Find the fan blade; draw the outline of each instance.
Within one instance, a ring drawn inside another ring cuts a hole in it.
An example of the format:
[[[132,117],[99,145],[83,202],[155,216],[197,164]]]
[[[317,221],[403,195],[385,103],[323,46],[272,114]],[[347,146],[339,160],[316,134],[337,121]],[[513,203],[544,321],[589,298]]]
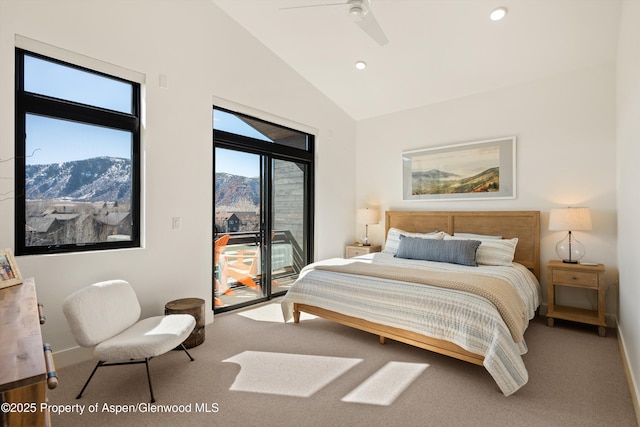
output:
[[[370,9],[367,14],[363,17],[356,20],[356,24],[378,43],[382,46],[386,45],[389,41],[381,27],[373,15],[372,11]]]
[[[282,7],[278,8],[281,10],[294,9],[306,8],[317,7],[334,6],[338,6],[342,5],[343,7],[346,3],[344,2],[340,2],[342,3],[330,3],[320,4],[306,5],[294,6],[286,7]]]

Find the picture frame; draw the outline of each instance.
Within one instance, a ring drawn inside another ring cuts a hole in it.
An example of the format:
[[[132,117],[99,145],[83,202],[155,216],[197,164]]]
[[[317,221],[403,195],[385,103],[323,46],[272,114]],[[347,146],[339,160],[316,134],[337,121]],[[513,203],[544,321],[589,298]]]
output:
[[[0,249],[0,289],[20,284],[23,282],[21,275],[14,257],[10,249]]]
[[[501,138],[402,152],[403,200],[422,200],[426,201],[447,200],[479,200],[512,199],[516,197],[516,136],[510,136]]]

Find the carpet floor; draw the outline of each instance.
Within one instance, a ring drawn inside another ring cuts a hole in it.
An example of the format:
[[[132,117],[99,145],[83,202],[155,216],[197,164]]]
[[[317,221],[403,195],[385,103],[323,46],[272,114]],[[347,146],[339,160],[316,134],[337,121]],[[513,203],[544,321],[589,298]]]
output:
[[[599,337],[595,328],[559,322],[552,328],[547,327],[543,318],[534,319],[525,335],[529,351],[523,357],[529,373],[529,382],[513,396],[504,397],[484,368],[389,340],[381,346],[376,336],[310,316],[304,317],[300,324],[283,323],[279,304],[269,304],[256,308],[216,316],[214,323],[206,326],[205,343],[188,350],[196,360],[191,363],[183,351],[174,351],[153,359],[150,366],[156,402],[151,405],[144,365],[99,368],[81,399],[74,399],[96,363],[89,361],[58,370],[59,387],[48,392],[52,424],[58,426],[330,426],[638,426],[624,373],[615,330],[609,330],[606,337]]]

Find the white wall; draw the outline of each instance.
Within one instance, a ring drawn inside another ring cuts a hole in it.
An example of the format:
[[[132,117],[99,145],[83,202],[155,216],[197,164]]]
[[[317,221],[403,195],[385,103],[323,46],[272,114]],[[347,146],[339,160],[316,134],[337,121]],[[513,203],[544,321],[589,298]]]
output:
[[[98,280],[120,277],[131,281],[140,297],[145,315],[160,313],[166,301],[183,296],[202,296],[211,309],[211,245],[212,189],[211,104],[214,96],[245,106],[248,113],[270,112],[264,117],[317,130],[316,179],[316,259],[341,255],[344,243],[361,237],[362,230],[354,224],[354,209],[366,205],[389,209],[533,209],[542,211],[542,261],[556,257],[553,248],[560,235],[546,231],[549,208],[571,204],[592,207],[594,231],[576,234],[586,247],[588,259],[607,264],[607,283],[615,285],[620,267],[620,327],[637,387],[640,381],[640,316],[636,306],[640,298],[640,268],[635,259],[635,242],[640,241],[638,193],[639,168],[640,65],[638,61],[640,16],[639,3],[625,0],[617,76],[613,64],[360,122],[356,128],[352,120],[207,0],[164,1],[144,0],[0,0],[0,160],[13,156],[14,39],[17,34],[145,74],[146,80],[144,231],[145,248],[137,250],[17,258],[23,276],[34,276],[48,319],[43,328],[44,337],[58,353],[75,346],[60,310],[63,298],[76,289]],[[406,150],[465,142],[510,135],[518,137],[518,195],[515,200],[474,202],[402,202],[400,153]],[[13,247],[13,202],[0,202],[0,247]],[[618,198],[616,202],[616,76],[618,80]],[[617,313],[616,286],[608,294],[607,313]],[[373,243],[382,243],[384,225],[369,227]],[[13,165],[0,162],[0,177],[12,177]],[[171,230],[171,217],[182,216],[182,230]],[[169,77],[167,89],[158,87],[160,73]],[[0,193],[7,190],[6,180],[1,180]],[[157,267],[173,265],[168,271]]]
[[[640,182],[640,119],[640,55],[640,2],[628,0],[624,2],[623,7],[618,56],[617,70],[618,84],[617,92],[618,140],[618,206],[619,240],[618,248],[620,272],[620,302],[619,333],[633,379],[636,397],[636,414],[640,420],[640,311],[638,307],[640,300],[640,264],[637,259],[638,251],[637,243],[640,239],[640,192],[637,187]]]
[[[354,147],[355,127],[354,121],[228,17],[209,0],[164,1],[146,0],[117,1],[111,0],[0,0],[0,160],[13,157],[14,59],[15,36],[19,35],[145,74],[144,167],[144,245],[143,249],[44,256],[23,256],[16,259],[24,277],[35,276],[39,300],[45,307],[47,322],[43,328],[44,339],[52,344],[60,366],[74,358],[63,350],[75,347],[61,310],[62,300],[74,290],[100,280],[119,278],[129,280],[137,291],[145,315],[161,314],[167,301],[183,297],[200,297],[206,300],[208,322],[212,321],[211,303],[212,237],[212,136],[211,107],[215,96],[246,107],[248,113],[268,112],[265,117],[285,124],[298,123],[306,129],[315,129],[317,134],[316,177],[316,258],[342,255],[344,240],[353,231],[353,208],[355,201]],[[0,247],[13,247],[13,201],[0,202]],[[0,163],[0,177],[13,177],[13,163]],[[182,217],[182,229],[171,230],[171,217]],[[0,193],[13,188],[13,180],[1,180]],[[159,87],[160,74],[168,77],[168,88]]]
[[[615,285],[618,281],[616,206],[615,64],[607,64],[597,68],[584,70],[464,98],[358,122],[357,135],[357,206],[379,206],[381,210],[541,210],[541,262],[556,259],[555,244],[563,238],[563,233],[547,231],[549,208],[569,206],[585,206],[591,208],[594,231],[574,233],[587,249],[584,261],[594,261],[606,264],[606,282]],[[401,152],[408,150],[512,136],[517,136],[517,195],[516,199],[477,201],[402,201]],[[595,295],[583,292],[560,296],[573,304],[588,308],[596,307]],[[607,313],[616,314],[617,287],[612,285],[608,295]],[[373,243],[383,243],[384,223],[369,228]],[[543,296],[546,302],[546,269],[542,269]]]

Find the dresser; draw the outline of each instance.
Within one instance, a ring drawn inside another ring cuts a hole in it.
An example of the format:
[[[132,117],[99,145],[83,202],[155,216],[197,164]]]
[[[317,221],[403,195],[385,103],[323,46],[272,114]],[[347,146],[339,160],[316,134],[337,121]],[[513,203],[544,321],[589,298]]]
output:
[[[25,279],[22,284],[0,289],[0,374],[0,426],[22,426],[37,427],[50,425],[50,418],[46,406],[46,387],[54,388],[57,384],[50,350],[44,350],[40,326],[45,321],[37,302],[35,282],[33,278]]]

